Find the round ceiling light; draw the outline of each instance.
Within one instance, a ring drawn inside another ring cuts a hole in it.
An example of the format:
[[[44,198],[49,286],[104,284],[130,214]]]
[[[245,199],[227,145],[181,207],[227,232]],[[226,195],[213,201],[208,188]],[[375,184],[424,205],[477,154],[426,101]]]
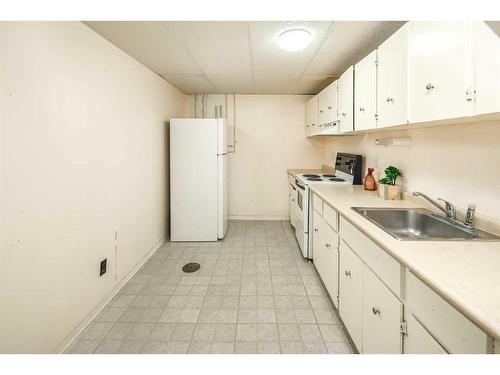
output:
[[[281,48],[287,51],[293,52],[301,50],[308,46],[312,40],[312,34],[308,31],[304,29],[289,29],[279,34],[278,39],[278,43]]]

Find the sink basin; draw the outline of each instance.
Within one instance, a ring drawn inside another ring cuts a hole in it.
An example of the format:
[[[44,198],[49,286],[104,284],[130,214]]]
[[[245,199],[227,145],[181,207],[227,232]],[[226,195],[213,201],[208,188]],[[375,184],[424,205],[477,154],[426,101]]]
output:
[[[382,208],[352,207],[352,209],[360,214],[395,238],[401,240],[467,240],[500,241],[500,237],[494,235],[480,230],[468,228],[461,224],[443,216],[436,214],[429,210],[417,208],[412,209],[398,208]]]

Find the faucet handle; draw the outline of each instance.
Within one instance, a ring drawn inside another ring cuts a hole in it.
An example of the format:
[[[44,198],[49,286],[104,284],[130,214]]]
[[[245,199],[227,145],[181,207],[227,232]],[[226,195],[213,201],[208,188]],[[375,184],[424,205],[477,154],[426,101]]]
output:
[[[448,216],[453,219],[456,219],[456,209],[454,205],[448,201],[442,198],[436,198],[439,200],[443,202],[444,202]]]
[[[475,211],[477,207],[475,204],[469,204],[468,207],[465,217],[464,224],[469,227],[473,227],[473,220],[475,212]]]

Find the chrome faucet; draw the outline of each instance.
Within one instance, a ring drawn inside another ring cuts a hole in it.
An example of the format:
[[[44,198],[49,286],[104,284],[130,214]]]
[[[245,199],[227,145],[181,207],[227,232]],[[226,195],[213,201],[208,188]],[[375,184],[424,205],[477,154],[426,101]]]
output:
[[[454,205],[447,201],[441,198],[437,199],[440,200],[444,202],[444,207],[440,204],[425,194],[420,192],[414,191],[413,195],[417,197],[420,196],[427,200],[429,202],[444,213],[447,217],[456,220],[456,209]]]
[[[465,225],[468,227],[472,228],[473,226],[473,220],[476,208],[476,205],[474,204],[469,204],[465,217],[464,224]]]

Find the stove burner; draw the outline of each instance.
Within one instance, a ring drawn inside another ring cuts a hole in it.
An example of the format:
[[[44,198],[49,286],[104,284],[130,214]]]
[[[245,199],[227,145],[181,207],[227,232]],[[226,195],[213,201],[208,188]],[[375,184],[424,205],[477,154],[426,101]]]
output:
[[[329,178],[336,177],[336,175],[332,174],[324,174],[323,177],[325,178]]]
[[[317,177],[310,177],[306,179],[309,181],[323,181],[321,178]]]
[[[320,178],[320,176],[315,174],[304,174],[303,176],[307,178]]]
[[[331,181],[340,182],[345,181],[345,179],[337,177],[332,178],[328,179]]]

